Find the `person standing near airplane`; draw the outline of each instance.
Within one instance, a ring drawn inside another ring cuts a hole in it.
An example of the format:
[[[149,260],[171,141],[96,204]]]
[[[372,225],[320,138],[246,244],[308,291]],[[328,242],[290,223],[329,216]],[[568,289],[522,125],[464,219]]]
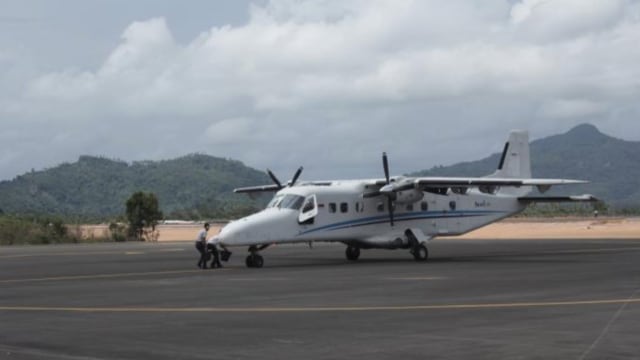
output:
[[[210,225],[209,223],[205,223],[203,229],[201,229],[197,236],[195,244],[196,249],[200,252],[200,259],[197,266],[202,269],[207,269],[207,251],[206,249],[207,235]]]
[[[223,267],[221,263],[220,264],[220,259],[219,252],[217,248],[217,242],[218,238],[214,236],[211,237],[211,238],[207,240],[207,246],[206,244],[207,251],[211,253],[213,260],[212,258],[211,268],[215,268],[216,267],[221,268]]]

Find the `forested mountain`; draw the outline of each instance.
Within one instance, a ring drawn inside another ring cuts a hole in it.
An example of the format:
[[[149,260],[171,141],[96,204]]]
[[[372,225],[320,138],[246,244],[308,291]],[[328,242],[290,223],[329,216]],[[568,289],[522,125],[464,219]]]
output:
[[[240,162],[203,155],[195,154],[171,160],[128,163],[99,157],[81,156],[77,162],[64,164],[42,171],[35,171],[19,176],[13,180],[0,182],[0,213],[58,215],[97,219],[103,219],[123,214],[126,199],[135,191],[150,191],[156,194],[165,215],[173,218],[232,217],[249,212],[265,204],[267,197],[254,201],[245,196],[232,193],[232,188],[271,183],[269,177],[262,172],[245,166]],[[591,184],[577,186],[555,187],[551,193],[580,194],[589,192],[617,208],[640,208],[640,143],[621,140],[602,134],[593,125],[580,125],[563,134],[536,140],[531,143],[532,170],[534,177],[587,179]],[[501,155],[497,153],[481,160],[437,167],[412,174],[418,176],[484,176],[495,171]]]
[[[99,219],[124,214],[124,205],[129,196],[136,191],[149,191],[155,193],[159,199],[161,208],[165,215],[183,218],[225,216],[233,216],[263,205],[264,199],[253,201],[247,197],[231,193],[234,187],[272,183],[266,174],[245,166],[241,162],[197,154],[193,154],[171,160],[128,163],[99,157],[81,156],[77,162],[64,164],[42,171],[35,171],[19,176],[13,180],[0,182],[0,208],[4,213],[57,215]]]
[[[590,193],[617,208],[640,208],[640,142],[625,141],[603,134],[594,125],[582,124],[563,134],[536,140],[531,143],[532,176],[543,178],[565,178],[590,180],[591,184],[576,186],[554,187],[550,193],[557,194],[573,194]],[[440,166],[411,174],[418,176],[483,176],[494,172],[500,160],[500,154],[496,153],[486,158],[476,161],[459,163],[451,166]]]

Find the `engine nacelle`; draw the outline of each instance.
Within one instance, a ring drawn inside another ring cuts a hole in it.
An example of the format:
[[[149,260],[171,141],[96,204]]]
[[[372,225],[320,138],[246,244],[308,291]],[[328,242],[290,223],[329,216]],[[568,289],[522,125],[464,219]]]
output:
[[[399,191],[394,194],[396,195],[395,202],[397,204],[408,204],[417,202],[423,199],[424,194],[421,190],[415,189],[411,189],[407,190]]]

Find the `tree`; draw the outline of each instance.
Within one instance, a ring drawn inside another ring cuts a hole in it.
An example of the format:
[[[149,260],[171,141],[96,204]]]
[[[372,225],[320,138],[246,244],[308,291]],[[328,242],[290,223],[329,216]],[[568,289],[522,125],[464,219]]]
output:
[[[154,193],[136,192],[126,201],[126,214],[129,224],[129,235],[143,241],[147,240],[156,241],[159,235],[156,230],[156,226],[159,220],[163,218],[163,215],[159,208],[158,199]]]

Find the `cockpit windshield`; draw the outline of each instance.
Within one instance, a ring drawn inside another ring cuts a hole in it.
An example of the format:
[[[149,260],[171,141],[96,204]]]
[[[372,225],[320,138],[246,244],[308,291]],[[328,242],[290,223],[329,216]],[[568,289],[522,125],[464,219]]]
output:
[[[299,210],[304,202],[304,197],[296,195],[290,194],[282,195],[284,194],[279,194],[272,199],[267,206],[267,208],[273,208],[288,209]]]

